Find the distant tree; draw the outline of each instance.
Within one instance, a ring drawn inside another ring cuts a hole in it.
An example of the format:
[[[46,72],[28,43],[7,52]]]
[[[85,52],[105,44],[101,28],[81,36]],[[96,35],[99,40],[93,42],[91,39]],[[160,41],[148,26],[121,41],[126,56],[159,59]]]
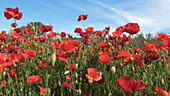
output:
[[[20,27],[22,30],[23,32],[25,29],[26,28],[32,28],[33,30],[37,32],[37,36],[40,36],[46,34],[46,33],[41,34],[43,33],[39,33],[41,32],[37,29],[41,28],[39,27],[45,25],[41,22],[31,22],[29,23],[25,26]]]

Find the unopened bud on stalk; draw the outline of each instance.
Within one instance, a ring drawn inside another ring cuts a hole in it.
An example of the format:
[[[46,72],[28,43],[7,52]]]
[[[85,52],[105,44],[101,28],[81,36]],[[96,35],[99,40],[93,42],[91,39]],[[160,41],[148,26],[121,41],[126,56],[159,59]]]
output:
[[[4,77],[6,75],[6,71],[4,71],[3,73]]]
[[[78,69],[78,63],[76,63],[76,65],[75,69]]]
[[[116,69],[113,65],[110,70],[110,73],[113,74],[116,72]]]
[[[52,57],[52,65],[53,67],[56,61],[56,52],[53,52],[51,59]]]
[[[162,80],[162,84],[164,84],[164,79],[162,78],[161,82]]]
[[[78,74],[76,72],[75,74],[75,78],[78,78]]]
[[[80,88],[78,91],[79,96],[80,95],[81,95],[82,92]]]
[[[61,86],[61,81],[58,81],[59,86]]]
[[[78,80],[76,80],[75,83],[78,84]]]
[[[133,61],[135,59],[133,57],[129,57],[131,58],[129,59]]]
[[[66,70],[68,71],[65,71],[64,75],[65,73],[65,75],[69,74],[70,71]]]

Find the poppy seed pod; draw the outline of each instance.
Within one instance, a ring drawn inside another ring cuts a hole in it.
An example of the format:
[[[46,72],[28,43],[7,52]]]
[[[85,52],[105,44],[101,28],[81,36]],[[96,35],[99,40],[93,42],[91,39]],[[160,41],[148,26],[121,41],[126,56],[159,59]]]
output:
[[[113,65],[110,70],[110,73],[113,74],[116,72],[116,69]]]

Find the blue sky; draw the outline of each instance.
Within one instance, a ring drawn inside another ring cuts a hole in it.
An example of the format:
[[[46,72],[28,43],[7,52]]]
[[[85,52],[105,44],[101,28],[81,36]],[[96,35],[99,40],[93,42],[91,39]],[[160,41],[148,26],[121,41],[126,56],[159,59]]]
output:
[[[0,0],[1,4],[0,9],[0,30],[10,31],[8,30],[12,27],[9,25],[15,21],[13,19],[7,20],[4,16],[3,10],[4,12],[6,7],[7,8],[14,8],[19,7],[21,13],[22,11],[23,13],[23,18],[17,22],[19,26],[25,25],[30,22],[36,21],[40,21],[46,25],[48,25],[52,24],[54,27],[54,32],[65,32],[71,34],[76,34],[73,32],[76,27],[80,27],[83,28],[82,22],[78,22],[77,19],[79,15],[84,14],[88,14],[89,16],[87,20],[85,22],[85,27],[93,27],[97,30],[101,30],[108,26],[112,27],[111,28],[111,31],[114,31],[116,27],[122,26],[130,22],[134,23],[138,23],[141,27],[141,31],[139,32],[146,33],[151,33],[155,34],[159,31],[163,31],[165,32],[169,31],[170,27],[170,5],[170,0]]]

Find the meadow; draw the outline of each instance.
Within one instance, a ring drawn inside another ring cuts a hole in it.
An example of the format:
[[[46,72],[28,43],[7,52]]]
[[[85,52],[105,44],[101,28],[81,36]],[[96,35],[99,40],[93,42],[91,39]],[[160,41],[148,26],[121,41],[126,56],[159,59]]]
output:
[[[113,33],[108,26],[100,30],[96,30],[92,27],[75,28],[74,32],[82,38],[76,39],[65,32],[53,32],[53,25],[44,25],[37,28],[35,27],[22,29],[18,27],[17,23],[22,17],[24,13],[19,12],[19,8],[7,8],[4,12],[4,18],[15,21],[11,25],[10,34],[5,31],[1,31],[0,36],[0,96],[42,96],[40,95],[49,96],[170,96],[170,47],[170,35],[160,33],[153,38],[158,42],[149,43],[146,41],[141,41],[144,45],[139,48],[138,46],[139,42],[133,39],[133,35],[140,33],[140,26],[136,23],[128,23],[125,25],[118,27]],[[86,19],[91,18],[87,15],[80,15],[76,21],[84,24]],[[43,35],[37,35],[39,31]]]

